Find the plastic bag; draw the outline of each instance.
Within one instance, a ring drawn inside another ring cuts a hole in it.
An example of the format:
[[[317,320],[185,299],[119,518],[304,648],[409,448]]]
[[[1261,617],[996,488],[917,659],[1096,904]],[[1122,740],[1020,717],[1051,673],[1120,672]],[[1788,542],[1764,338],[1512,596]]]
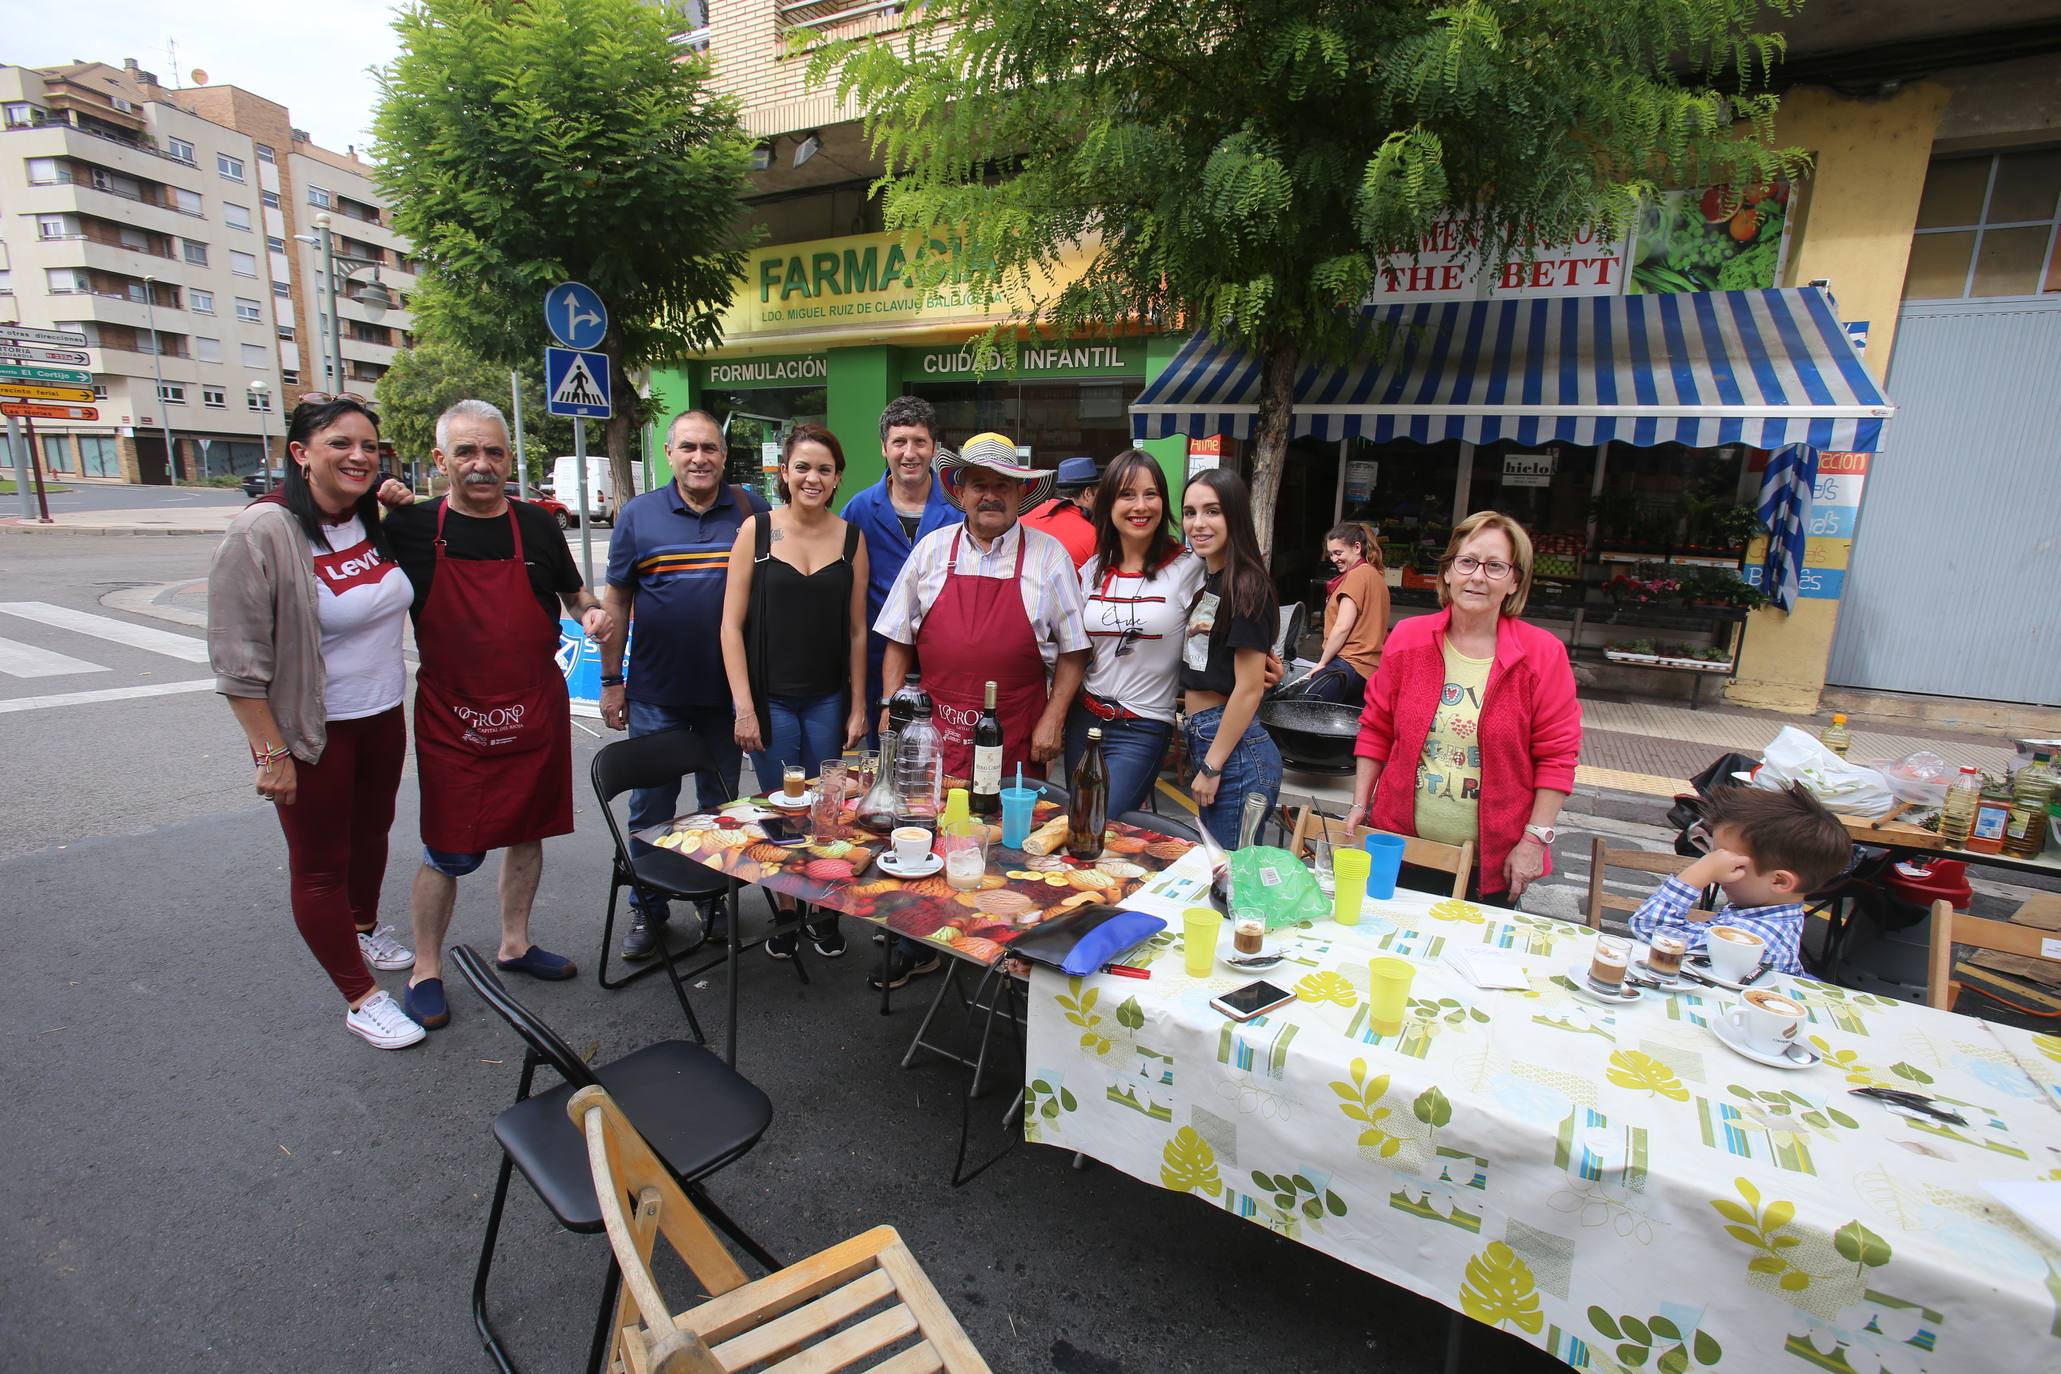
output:
[[[1959,771],[1936,753],[1921,750],[1877,765],[1897,799],[1922,810],[1943,809],[1949,784]]]
[[[1824,747],[1815,737],[1793,726],[1784,726],[1763,752],[1763,761],[1751,785],[1777,791],[1799,782],[1831,810],[1863,818],[1883,817],[1898,800],[1885,775],[1875,768],[1849,762]]]
[[[1333,909],[1310,870],[1286,850],[1268,846],[1250,846],[1230,854],[1232,914],[1255,910],[1264,916],[1269,930],[1328,917]]]

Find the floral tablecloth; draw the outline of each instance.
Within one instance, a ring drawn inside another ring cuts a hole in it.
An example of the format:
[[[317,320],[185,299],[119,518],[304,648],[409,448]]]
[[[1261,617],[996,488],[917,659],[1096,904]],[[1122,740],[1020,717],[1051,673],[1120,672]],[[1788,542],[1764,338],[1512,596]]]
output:
[[[2061,1254],[1981,1191],[1983,1180],[2052,1178],[2061,1162],[2061,1042],[1802,979],[1773,979],[1809,1009],[1804,1037],[1826,1060],[1801,1072],[1764,1067],[1724,1047],[1708,1027],[1734,998],[1713,990],[1605,1008],[1574,993],[1594,937],[1582,927],[1430,895],[1404,893],[1367,905],[1361,925],[1287,930],[1289,961],[1263,976],[1296,994],[1293,1004],[1241,1026],[1210,1009],[1208,1000],[1250,979],[1222,965],[1205,981],[1185,976],[1176,925],[1127,961],[1151,967],[1150,981],[1032,975],[1025,1134],[1246,1218],[1522,1337],[1578,1368],[1659,1370],[2020,1371],[2061,1368]],[[1417,966],[1404,1029],[1384,1036],[1368,1024],[1368,959],[1396,953]],[[1482,991],[1443,959],[1447,949],[1487,944],[1526,952],[1527,990]],[[1966,1128],[1902,1117],[1847,1090],[1870,1084],[1915,1088],[1959,1104]],[[1179,865],[1126,903],[1173,917]]]
[[[908,881],[888,876],[875,865],[886,840],[847,825],[842,836],[789,847],[772,843],[752,816],[762,809],[762,798],[715,813],[696,813],[635,833],[640,840],[669,849],[736,878],[847,915],[875,922],[900,935],[935,940],[961,958],[990,964],[1010,941],[1044,920],[1087,902],[1119,902],[1193,848],[1186,842],[1118,823],[1109,826],[1107,851],[1094,863],[1072,861],[1061,854],[1034,856],[992,843],[982,891],[956,892],[942,874]],[[1052,802],[1039,802],[1033,820],[1040,825],[1059,813]]]

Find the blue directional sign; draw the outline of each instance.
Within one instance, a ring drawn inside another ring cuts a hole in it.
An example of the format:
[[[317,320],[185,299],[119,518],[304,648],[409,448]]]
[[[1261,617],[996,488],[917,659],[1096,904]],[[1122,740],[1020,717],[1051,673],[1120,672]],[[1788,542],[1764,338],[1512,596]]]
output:
[[[545,385],[548,413],[558,416],[607,420],[612,414],[609,364],[605,354],[550,347],[546,347]]]
[[[600,298],[591,288],[576,282],[564,282],[550,289],[545,298],[545,319],[552,336],[568,349],[591,350],[600,346],[607,329],[608,317]]]

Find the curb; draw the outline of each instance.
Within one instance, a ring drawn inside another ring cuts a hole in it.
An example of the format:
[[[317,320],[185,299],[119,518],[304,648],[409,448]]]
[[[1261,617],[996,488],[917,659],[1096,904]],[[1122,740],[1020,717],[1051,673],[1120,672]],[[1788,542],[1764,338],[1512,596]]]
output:
[[[220,538],[227,530],[188,529],[151,526],[74,526],[53,522],[49,524],[26,521],[19,517],[0,518],[0,533],[88,536],[159,536]]]

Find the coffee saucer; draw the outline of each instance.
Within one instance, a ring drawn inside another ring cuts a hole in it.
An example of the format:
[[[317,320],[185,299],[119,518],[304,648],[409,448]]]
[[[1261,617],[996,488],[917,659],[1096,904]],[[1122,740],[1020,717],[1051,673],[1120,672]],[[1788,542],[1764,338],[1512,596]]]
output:
[[[1721,1014],[1709,1017],[1707,1023],[1714,1036],[1729,1049],[1745,1058],[1769,1067],[1788,1070],[1803,1070],[1816,1066],[1822,1057],[1802,1045],[1792,1044],[1785,1053],[1774,1054],[1749,1045]]]
[[[882,852],[875,864],[882,872],[899,879],[916,879],[934,875],[944,868],[944,860],[942,856],[934,852],[925,855],[923,861],[912,867],[905,868],[899,862],[894,851],[890,848]]]
[[[1656,990],[1670,994],[1695,990],[1698,985],[1691,980],[1683,977],[1679,974],[1665,974],[1653,969],[1643,958],[1631,962],[1630,973],[1655,985]]]
[[[1224,965],[1238,972],[1262,972],[1277,966],[1287,955],[1287,942],[1269,936],[1263,940],[1259,951],[1249,954],[1243,954],[1237,951],[1227,930],[1223,942],[1218,951],[1218,957]]]
[[[815,791],[811,789],[803,793],[801,797],[790,799],[783,793],[772,793],[768,799],[770,805],[784,811],[795,811],[806,810],[813,805],[816,795]]]
[[[1743,981],[1728,980],[1715,972],[1706,956],[1699,953],[1684,956],[1683,966],[1685,973],[1693,980],[1699,979],[1708,984],[1731,992],[1740,992],[1756,981],[1770,966],[1764,962]]]
[[[1621,995],[1613,996],[1597,989],[1588,981],[1588,964],[1584,962],[1570,967],[1565,975],[1572,984],[1577,995],[1597,1004],[1612,1006],[1627,1005],[1639,1001],[1643,995],[1642,989],[1626,984]]]

